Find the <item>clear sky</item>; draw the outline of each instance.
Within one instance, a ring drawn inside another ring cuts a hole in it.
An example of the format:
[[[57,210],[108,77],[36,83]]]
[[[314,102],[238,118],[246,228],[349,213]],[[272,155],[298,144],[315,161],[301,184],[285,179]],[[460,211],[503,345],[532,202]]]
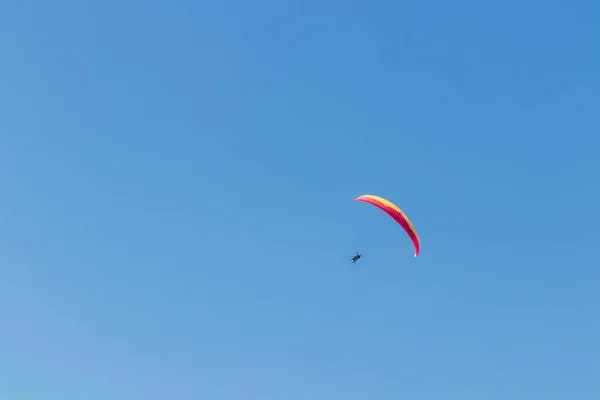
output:
[[[0,5],[0,240],[0,399],[5,400],[331,400],[588,400],[600,398],[600,118],[600,5],[594,1],[372,1],[146,1],[4,0]],[[397,203],[413,221],[422,240],[422,254],[415,260],[411,243],[400,227],[378,209],[352,200],[365,192],[380,195]],[[354,265],[347,260],[359,248],[365,257]]]

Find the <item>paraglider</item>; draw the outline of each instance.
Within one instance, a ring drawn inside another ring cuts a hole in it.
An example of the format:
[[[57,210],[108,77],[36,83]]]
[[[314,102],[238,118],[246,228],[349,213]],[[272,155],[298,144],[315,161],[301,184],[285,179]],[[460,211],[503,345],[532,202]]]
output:
[[[359,260],[362,256],[358,251],[355,253],[357,254],[352,257],[351,258],[352,263],[354,263]]]
[[[394,204],[387,200],[375,195],[361,195],[355,199],[355,201],[368,203],[384,211],[396,221],[406,232],[414,245],[415,251],[414,257],[417,257],[420,251],[420,241],[416,231],[412,223],[402,210]]]

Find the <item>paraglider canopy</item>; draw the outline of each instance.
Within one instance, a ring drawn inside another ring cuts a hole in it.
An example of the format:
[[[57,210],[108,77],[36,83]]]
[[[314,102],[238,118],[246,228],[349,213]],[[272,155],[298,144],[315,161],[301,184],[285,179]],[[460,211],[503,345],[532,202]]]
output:
[[[415,248],[415,252],[414,257],[417,257],[420,251],[420,240],[412,223],[403,211],[393,203],[381,197],[373,195],[361,195],[355,199],[355,201],[368,203],[384,211],[402,226],[412,241]]]

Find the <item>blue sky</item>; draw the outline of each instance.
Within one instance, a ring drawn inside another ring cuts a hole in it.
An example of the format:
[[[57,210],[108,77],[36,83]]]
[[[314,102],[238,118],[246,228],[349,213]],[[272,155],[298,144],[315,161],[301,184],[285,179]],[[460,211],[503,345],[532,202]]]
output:
[[[8,400],[132,400],[177,399],[238,400],[398,400],[514,400],[599,399],[600,390],[599,200],[600,6],[593,1],[454,2],[232,1],[68,1],[6,0],[0,6],[0,180],[1,184],[0,257],[0,398]],[[412,219],[422,240],[422,254],[415,260],[408,236],[381,211],[352,199],[368,192],[394,200]],[[354,266],[347,259],[359,248],[365,257]]]

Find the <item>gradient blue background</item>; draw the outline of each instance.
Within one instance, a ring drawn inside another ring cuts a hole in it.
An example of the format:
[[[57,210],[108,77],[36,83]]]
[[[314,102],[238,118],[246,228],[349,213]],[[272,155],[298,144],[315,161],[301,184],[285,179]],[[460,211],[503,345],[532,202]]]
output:
[[[535,400],[597,400],[600,396],[600,210],[600,93],[600,5],[593,1],[426,1],[413,2],[281,1],[72,1],[6,0],[0,4],[0,218],[0,399],[5,400],[198,400]],[[361,193],[375,193],[396,202],[412,218],[422,239],[422,255],[415,260],[410,242],[398,226],[376,208],[352,200]],[[354,266],[347,260],[359,248],[365,256]]]

